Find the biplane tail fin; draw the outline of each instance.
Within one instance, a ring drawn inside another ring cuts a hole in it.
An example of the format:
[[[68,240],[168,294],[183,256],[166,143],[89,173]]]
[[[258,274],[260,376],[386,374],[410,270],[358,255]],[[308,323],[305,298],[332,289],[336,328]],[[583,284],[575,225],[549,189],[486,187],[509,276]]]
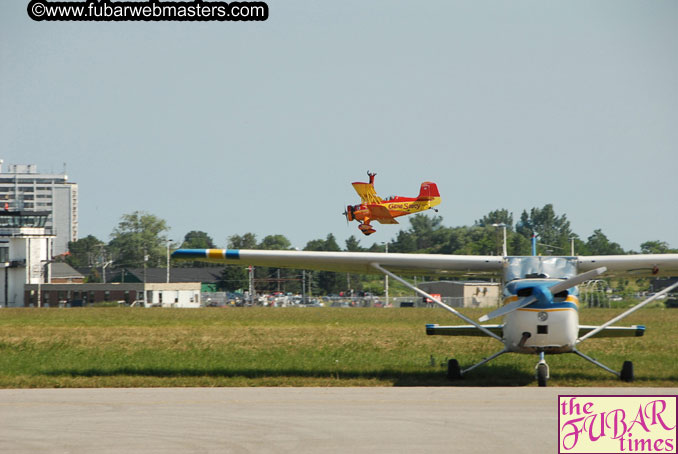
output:
[[[417,200],[424,201],[432,201],[436,200],[440,201],[440,194],[436,184],[432,182],[425,182],[421,184],[420,192]]]

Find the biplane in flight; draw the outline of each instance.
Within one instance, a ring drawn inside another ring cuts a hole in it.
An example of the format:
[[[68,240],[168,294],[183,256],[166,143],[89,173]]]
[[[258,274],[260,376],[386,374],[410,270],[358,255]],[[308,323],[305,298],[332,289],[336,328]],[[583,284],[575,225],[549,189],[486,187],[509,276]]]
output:
[[[476,368],[506,353],[535,354],[540,358],[534,370],[539,386],[545,386],[550,374],[544,355],[573,353],[625,381],[629,382],[634,380],[633,363],[625,360],[620,373],[580,351],[581,343],[592,337],[641,337],[645,331],[645,326],[612,326],[620,320],[664,294],[678,288],[677,282],[599,326],[579,324],[579,302],[577,286],[588,280],[610,276],[646,277],[667,276],[678,276],[678,254],[654,254],[591,256],[489,256],[352,252],[333,252],[209,249],[179,249],[172,254],[173,258],[241,265],[261,266],[357,273],[375,273],[389,276],[463,320],[467,325],[445,326],[430,324],[425,327],[428,335],[467,336],[486,336],[500,342],[503,346],[495,354],[463,369],[455,358],[448,361],[447,376],[452,379],[459,379]],[[475,321],[399,276],[406,275],[436,275],[442,277],[497,277],[503,281],[503,305]],[[496,317],[503,317],[503,322],[496,324],[481,323]]]
[[[358,227],[363,234],[370,235],[376,231],[369,222],[376,221],[382,224],[398,224],[395,218],[401,216],[412,214],[433,208],[442,201],[436,184],[432,182],[425,182],[421,184],[419,195],[415,198],[396,196],[383,199],[378,196],[374,187],[374,178],[377,174],[368,172],[369,182],[357,182],[351,183],[361,199],[361,203],[356,205],[348,205],[343,214],[348,221],[356,220],[360,223]]]

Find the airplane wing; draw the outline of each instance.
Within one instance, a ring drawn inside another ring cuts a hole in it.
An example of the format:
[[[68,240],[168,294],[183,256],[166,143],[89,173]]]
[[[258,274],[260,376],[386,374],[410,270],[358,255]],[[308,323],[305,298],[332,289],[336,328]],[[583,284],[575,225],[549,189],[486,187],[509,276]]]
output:
[[[251,265],[341,272],[379,274],[373,265],[377,264],[394,273],[449,276],[500,276],[503,268],[503,258],[499,256],[478,256],[456,255],[385,253],[351,252],[284,251],[276,250],[201,249],[180,249],[173,252],[172,258],[213,262],[246,266]]]
[[[584,272],[604,266],[608,269],[604,276],[619,276],[642,277],[665,276],[678,276],[678,254],[638,254],[634,255],[587,256],[577,257],[578,263],[578,272]]]
[[[483,337],[488,335],[475,326],[471,325],[449,326],[441,326],[437,324],[426,324],[426,331],[427,335],[465,336]],[[502,336],[503,330],[503,325],[481,325],[498,336]]]
[[[362,202],[365,203],[377,204],[382,203],[382,199],[377,195],[373,185],[369,183],[359,182],[352,183],[354,188],[360,197]]]
[[[611,326],[604,329],[598,333],[591,336],[591,338],[614,337],[640,337],[644,335],[645,330],[645,326],[641,325],[633,325],[629,327],[619,327]],[[583,337],[586,334],[598,328],[598,326],[586,325],[579,325],[579,338]]]
[[[371,218],[382,224],[399,224],[391,215],[388,209],[382,205],[374,205],[372,204],[367,206],[367,207],[370,212]]]

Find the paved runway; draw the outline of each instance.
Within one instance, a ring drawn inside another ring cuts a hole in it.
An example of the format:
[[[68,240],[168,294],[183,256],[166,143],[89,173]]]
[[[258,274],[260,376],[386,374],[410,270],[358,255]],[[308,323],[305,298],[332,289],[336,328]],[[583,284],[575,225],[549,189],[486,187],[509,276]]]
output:
[[[456,388],[212,388],[0,390],[0,452],[17,454],[26,453],[152,453],[175,454],[198,453],[451,453],[519,452],[523,454],[556,452],[557,394],[601,394],[630,393],[637,394],[676,393],[676,389],[602,388]]]

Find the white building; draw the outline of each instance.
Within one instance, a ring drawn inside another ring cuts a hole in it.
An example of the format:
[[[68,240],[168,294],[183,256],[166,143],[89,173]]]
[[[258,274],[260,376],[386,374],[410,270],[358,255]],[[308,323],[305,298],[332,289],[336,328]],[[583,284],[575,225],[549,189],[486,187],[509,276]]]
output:
[[[183,283],[96,283],[86,284],[70,283],[30,284],[25,286],[25,307],[37,307],[38,303],[42,307],[78,307],[100,302],[111,302],[116,301],[130,305],[149,307],[188,308],[201,308],[201,282]],[[38,302],[38,293],[40,298]]]
[[[55,237],[44,227],[50,214],[47,212],[21,211],[8,211],[0,208],[0,307],[24,306],[24,284],[42,284],[49,281],[50,269],[49,259],[54,255],[50,247]]]
[[[53,246],[53,254],[58,255],[64,253],[68,250],[68,242],[78,240],[78,185],[69,181],[66,174],[44,174],[38,173],[37,166],[32,164],[26,165],[8,165],[6,171],[2,167],[3,160],[0,160],[0,210],[7,206],[10,210],[21,211],[47,211],[50,215],[45,225],[48,233],[54,235]]]
[[[430,294],[436,294],[441,295],[446,303],[454,307],[495,307],[500,303],[501,287],[499,283],[471,281],[432,281],[430,282],[421,283],[417,286]]]

